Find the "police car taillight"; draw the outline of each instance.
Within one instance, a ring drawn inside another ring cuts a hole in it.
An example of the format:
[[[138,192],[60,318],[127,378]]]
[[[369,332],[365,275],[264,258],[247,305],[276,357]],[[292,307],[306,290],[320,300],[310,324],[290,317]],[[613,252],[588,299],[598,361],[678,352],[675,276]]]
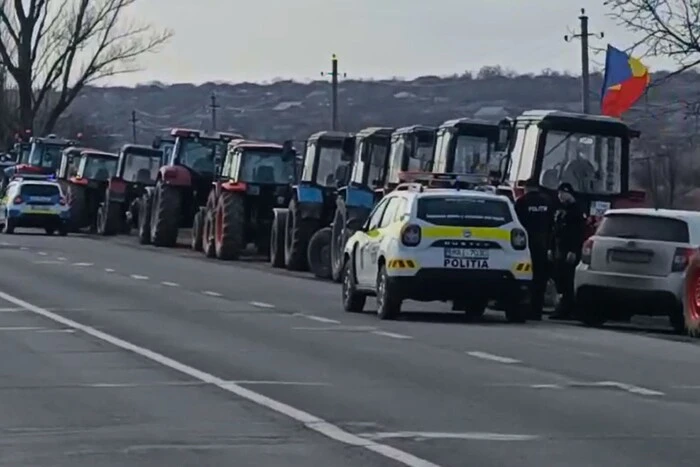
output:
[[[511,244],[515,250],[524,250],[527,246],[527,236],[525,231],[519,228],[511,229]]]
[[[581,257],[581,261],[583,264],[590,265],[591,261],[592,251],[594,243],[593,239],[587,239],[584,243],[582,247]]]
[[[413,247],[418,246],[421,241],[422,235],[420,226],[413,224],[407,224],[402,228],[401,233],[401,241],[404,246]]]

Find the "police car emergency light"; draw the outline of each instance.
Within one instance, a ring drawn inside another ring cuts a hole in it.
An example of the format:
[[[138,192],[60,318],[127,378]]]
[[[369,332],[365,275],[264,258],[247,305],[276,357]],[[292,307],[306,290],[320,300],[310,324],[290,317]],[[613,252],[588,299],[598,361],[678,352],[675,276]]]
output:
[[[47,174],[27,174],[25,173],[23,174],[16,175],[12,177],[11,181],[33,180],[42,181],[52,181],[56,179],[54,174],[45,175]]]

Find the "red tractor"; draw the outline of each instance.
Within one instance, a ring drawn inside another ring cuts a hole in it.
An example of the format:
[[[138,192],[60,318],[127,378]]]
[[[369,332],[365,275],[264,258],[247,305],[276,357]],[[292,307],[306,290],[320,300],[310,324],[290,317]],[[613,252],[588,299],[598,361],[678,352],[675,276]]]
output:
[[[159,170],[154,187],[147,187],[139,202],[139,240],[141,244],[152,244],[156,246],[171,247],[176,245],[179,229],[191,227],[195,214],[206,204],[208,196],[229,142],[235,139],[242,139],[242,135],[218,132],[212,133],[189,129],[174,129],[169,133],[175,140],[168,157],[164,157],[164,165]]]
[[[564,182],[571,183],[584,210],[588,214],[589,224],[588,237],[594,233],[603,213],[611,208],[645,206],[645,193],[629,189],[630,145],[632,139],[638,137],[640,133],[618,119],[602,116],[553,111],[534,110],[525,112],[514,120],[510,149],[500,166],[502,179],[512,188],[515,199],[523,194],[525,181],[530,178],[537,178],[542,189],[554,196],[559,185]]]

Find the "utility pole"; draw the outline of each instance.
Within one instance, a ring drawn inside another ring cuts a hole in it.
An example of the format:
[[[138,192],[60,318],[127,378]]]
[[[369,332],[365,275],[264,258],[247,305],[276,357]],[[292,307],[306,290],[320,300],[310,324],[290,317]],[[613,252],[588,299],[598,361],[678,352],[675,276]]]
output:
[[[217,115],[216,110],[220,107],[217,103],[216,95],[213,91],[210,97],[211,101],[211,102],[209,106],[211,110],[211,127],[212,131],[216,131],[217,125]]]
[[[589,18],[586,14],[583,8],[579,17],[580,23],[580,33],[576,33],[571,35],[565,35],[563,40],[570,42],[576,39],[580,39],[581,49],[581,72],[582,94],[582,109],[584,114],[590,114],[590,80],[589,57],[589,37],[597,37],[602,39],[605,33],[593,34],[589,32]]]
[[[138,120],[136,116],[136,111],[132,109],[131,116],[131,120],[130,120],[132,127],[132,140],[135,145],[137,142],[137,128],[136,123],[137,125]]]
[[[338,128],[338,80],[339,76],[338,67],[338,61],[337,57],[334,53],[332,56],[332,71],[330,72],[332,88],[331,101],[332,118],[332,122],[331,129],[335,132]],[[329,73],[320,72],[323,77],[329,74]],[[343,77],[347,76],[343,72]]]

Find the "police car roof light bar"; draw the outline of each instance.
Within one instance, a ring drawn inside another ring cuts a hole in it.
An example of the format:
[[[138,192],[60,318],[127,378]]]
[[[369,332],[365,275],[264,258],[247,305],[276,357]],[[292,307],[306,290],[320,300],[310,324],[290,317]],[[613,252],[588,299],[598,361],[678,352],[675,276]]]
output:
[[[55,175],[51,174],[47,175],[48,174],[20,174],[20,175],[13,176],[11,180],[15,181],[26,180],[55,180]]]
[[[406,191],[423,192],[425,188],[425,185],[418,183],[414,183],[408,182],[406,183],[400,183],[400,184],[396,186],[395,191]]]
[[[422,184],[429,188],[475,189],[481,186],[486,186],[490,185],[489,175],[483,174],[453,173],[408,172],[405,172],[400,175],[400,180],[405,183],[417,183]]]

